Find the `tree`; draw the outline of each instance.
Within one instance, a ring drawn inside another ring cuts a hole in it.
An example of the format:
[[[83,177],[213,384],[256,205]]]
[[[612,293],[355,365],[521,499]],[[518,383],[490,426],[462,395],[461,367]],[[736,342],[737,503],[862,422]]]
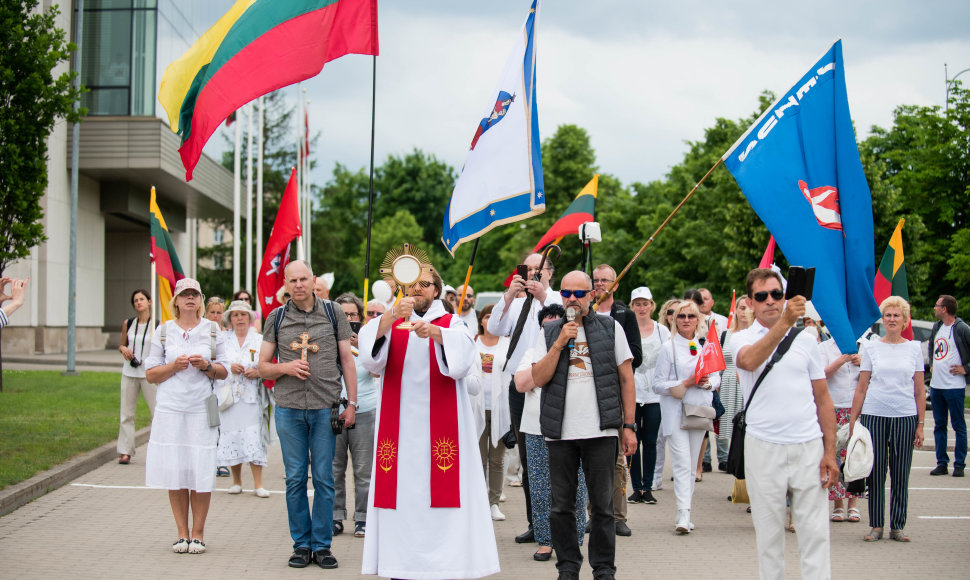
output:
[[[81,95],[71,84],[76,72],[64,72],[55,78],[52,72],[55,67],[68,60],[75,46],[65,41],[65,32],[54,26],[58,8],[53,6],[45,12],[35,12],[38,0],[0,0],[0,225],[0,274],[13,261],[27,257],[31,248],[46,239],[41,221],[43,214],[40,204],[48,183],[47,164],[47,140],[57,119],[64,118],[71,122],[79,120],[84,110],[75,113],[71,108]]]

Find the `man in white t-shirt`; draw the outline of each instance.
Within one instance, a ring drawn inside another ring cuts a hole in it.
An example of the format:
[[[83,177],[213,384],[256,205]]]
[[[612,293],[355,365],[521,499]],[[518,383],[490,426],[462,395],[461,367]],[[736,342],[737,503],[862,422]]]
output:
[[[563,278],[560,291],[567,314],[566,319],[547,323],[534,345],[533,381],[541,388],[540,428],[548,446],[552,507],[550,518],[551,538],[557,553],[559,578],[565,580],[577,579],[582,560],[574,511],[579,468],[582,467],[586,481],[591,511],[588,555],[594,578],[611,579],[615,576],[615,529],[613,513],[613,480],[619,433],[624,455],[630,456],[636,448],[635,423],[636,397],[632,366],[632,354],[621,326],[613,318],[591,312],[592,281],[583,271],[572,271]]]
[[[938,320],[932,330],[933,341],[929,347],[932,374],[930,395],[934,420],[934,435],[936,446],[937,467],[929,473],[935,476],[947,474],[949,461],[947,450],[947,415],[955,434],[953,477],[963,477],[967,452],[967,433],[964,409],[967,378],[970,367],[970,327],[961,319],[956,316],[958,303],[952,295],[941,295],[935,303],[934,312]]]
[[[816,336],[806,332],[797,335],[790,348],[765,376],[753,399],[751,393],[769,358],[805,311],[805,297],[796,296],[786,303],[780,276],[770,269],[753,269],[747,276],[746,291],[756,319],[750,328],[733,335],[731,343],[745,400],[751,399],[746,416],[745,473],[757,543],[760,578],[779,579],[785,577],[786,496],[790,496],[791,510],[801,556],[801,574],[802,578],[823,579],[831,577],[827,489],[838,480],[838,467],[835,457],[835,412],[828,390]]]

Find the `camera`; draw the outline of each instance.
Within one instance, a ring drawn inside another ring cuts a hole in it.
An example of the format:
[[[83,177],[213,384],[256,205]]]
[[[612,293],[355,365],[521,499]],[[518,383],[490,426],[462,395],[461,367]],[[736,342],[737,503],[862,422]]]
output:
[[[133,357],[129,362],[130,366],[136,368],[137,368],[143,363],[135,357]]]

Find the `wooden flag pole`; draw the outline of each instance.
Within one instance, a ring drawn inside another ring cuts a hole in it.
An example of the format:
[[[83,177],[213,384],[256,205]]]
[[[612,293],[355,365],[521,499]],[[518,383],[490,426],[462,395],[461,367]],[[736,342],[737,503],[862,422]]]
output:
[[[618,286],[619,282],[627,273],[632,266],[660,232],[664,229],[673,217],[722,162],[722,158],[718,160],[693,188],[673,210],[653,234],[648,239],[617,277],[607,292],[591,306],[591,310],[595,312],[598,308],[600,304],[607,296],[611,296]]]
[[[470,280],[470,278],[478,250],[480,238],[476,238],[465,279],[459,303],[457,315],[461,316],[462,309],[465,299]]]

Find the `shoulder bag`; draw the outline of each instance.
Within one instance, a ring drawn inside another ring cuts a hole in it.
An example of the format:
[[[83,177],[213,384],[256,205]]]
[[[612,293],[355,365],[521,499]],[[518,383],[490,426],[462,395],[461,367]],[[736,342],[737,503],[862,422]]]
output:
[[[737,413],[733,419],[733,429],[727,463],[727,472],[739,479],[745,479],[744,460],[744,442],[746,427],[746,413],[758,388],[772,368],[785,354],[802,328],[792,328],[778,346],[754,385],[743,410]]]

